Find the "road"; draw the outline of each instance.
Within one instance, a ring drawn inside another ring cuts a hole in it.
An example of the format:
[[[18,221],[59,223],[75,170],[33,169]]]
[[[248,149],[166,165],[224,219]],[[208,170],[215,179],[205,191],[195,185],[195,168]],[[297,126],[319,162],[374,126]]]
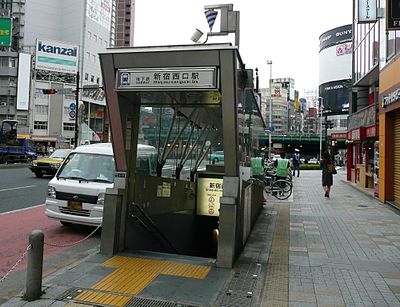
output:
[[[24,290],[26,281],[26,253],[29,242],[29,235],[33,230],[38,229],[43,231],[45,244],[44,249],[44,262],[43,277],[52,272],[99,250],[101,233],[99,229],[94,233],[95,228],[80,226],[64,227],[58,221],[49,219],[44,213],[44,206],[47,190],[47,185],[51,177],[38,178],[31,172],[27,166],[23,167],[1,166],[0,171],[0,304]],[[163,171],[163,176],[172,176],[175,166],[175,160],[168,160]],[[185,179],[189,176],[190,166],[185,166],[182,172],[181,178]],[[210,162],[203,161],[200,168],[205,170],[205,165]],[[13,269],[11,268],[21,259],[23,260]]]
[[[0,168],[0,213],[31,207],[44,203],[47,191],[47,186],[48,182],[51,178],[50,177],[36,178],[34,174],[30,171],[28,167],[9,167],[3,168]]]
[[[28,168],[8,168],[0,168],[0,280],[9,273],[5,279],[0,282],[0,304],[24,289],[26,281],[26,263],[27,257],[22,257],[25,253],[29,244],[29,234],[36,229],[42,230],[44,234],[44,258],[43,275],[46,276],[52,272],[99,250],[100,241],[100,230],[94,232],[95,228],[82,226],[64,227],[57,221],[49,219],[44,213],[44,202],[47,190],[47,183],[52,178],[36,178]],[[23,260],[10,272],[19,259]]]

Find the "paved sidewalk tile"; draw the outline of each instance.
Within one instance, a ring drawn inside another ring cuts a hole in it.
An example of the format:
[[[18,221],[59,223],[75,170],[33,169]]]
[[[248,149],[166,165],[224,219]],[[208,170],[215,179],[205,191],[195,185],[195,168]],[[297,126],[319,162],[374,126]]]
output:
[[[400,256],[400,218],[399,213],[382,204],[377,200],[355,188],[346,181],[344,170],[339,170],[338,174],[334,176],[334,185],[329,199],[325,198],[321,183],[321,173],[316,171],[302,172],[301,177],[294,179],[294,192],[293,201],[290,205],[289,279],[289,299],[288,306],[400,306],[400,272],[399,268]]]

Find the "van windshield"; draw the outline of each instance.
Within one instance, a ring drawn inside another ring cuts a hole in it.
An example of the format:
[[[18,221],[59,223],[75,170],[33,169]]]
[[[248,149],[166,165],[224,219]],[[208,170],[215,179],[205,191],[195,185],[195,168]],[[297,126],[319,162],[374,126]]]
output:
[[[57,176],[58,179],[71,179],[87,181],[103,182],[108,183],[113,183],[114,179],[115,169],[114,158],[113,156],[96,154],[90,153],[72,153],[66,160],[59,172]]]

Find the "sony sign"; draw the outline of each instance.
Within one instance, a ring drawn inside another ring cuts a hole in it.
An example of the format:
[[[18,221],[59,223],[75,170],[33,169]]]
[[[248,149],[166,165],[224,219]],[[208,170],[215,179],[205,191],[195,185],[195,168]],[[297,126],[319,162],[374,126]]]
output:
[[[377,1],[375,0],[358,0],[358,23],[365,23],[376,22],[377,20]]]
[[[79,52],[78,46],[63,42],[52,41],[42,40],[38,39],[36,45],[36,69],[41,70],[55,71],[58,72],[76,74],[78,70],[78,66]]]

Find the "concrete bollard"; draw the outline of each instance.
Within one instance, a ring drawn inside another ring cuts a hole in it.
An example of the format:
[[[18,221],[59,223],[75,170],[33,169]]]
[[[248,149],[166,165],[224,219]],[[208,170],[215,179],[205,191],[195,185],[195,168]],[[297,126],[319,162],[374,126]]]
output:
[[[33,230],[29,236],[29,243],[31,247],[28,253],[27,273],[26,286],[26,291],[25,296],[26,300],[31,301],[40,298],[42,291],[42,281],[43,259],[44,237],[43,231],[39,230]]]

